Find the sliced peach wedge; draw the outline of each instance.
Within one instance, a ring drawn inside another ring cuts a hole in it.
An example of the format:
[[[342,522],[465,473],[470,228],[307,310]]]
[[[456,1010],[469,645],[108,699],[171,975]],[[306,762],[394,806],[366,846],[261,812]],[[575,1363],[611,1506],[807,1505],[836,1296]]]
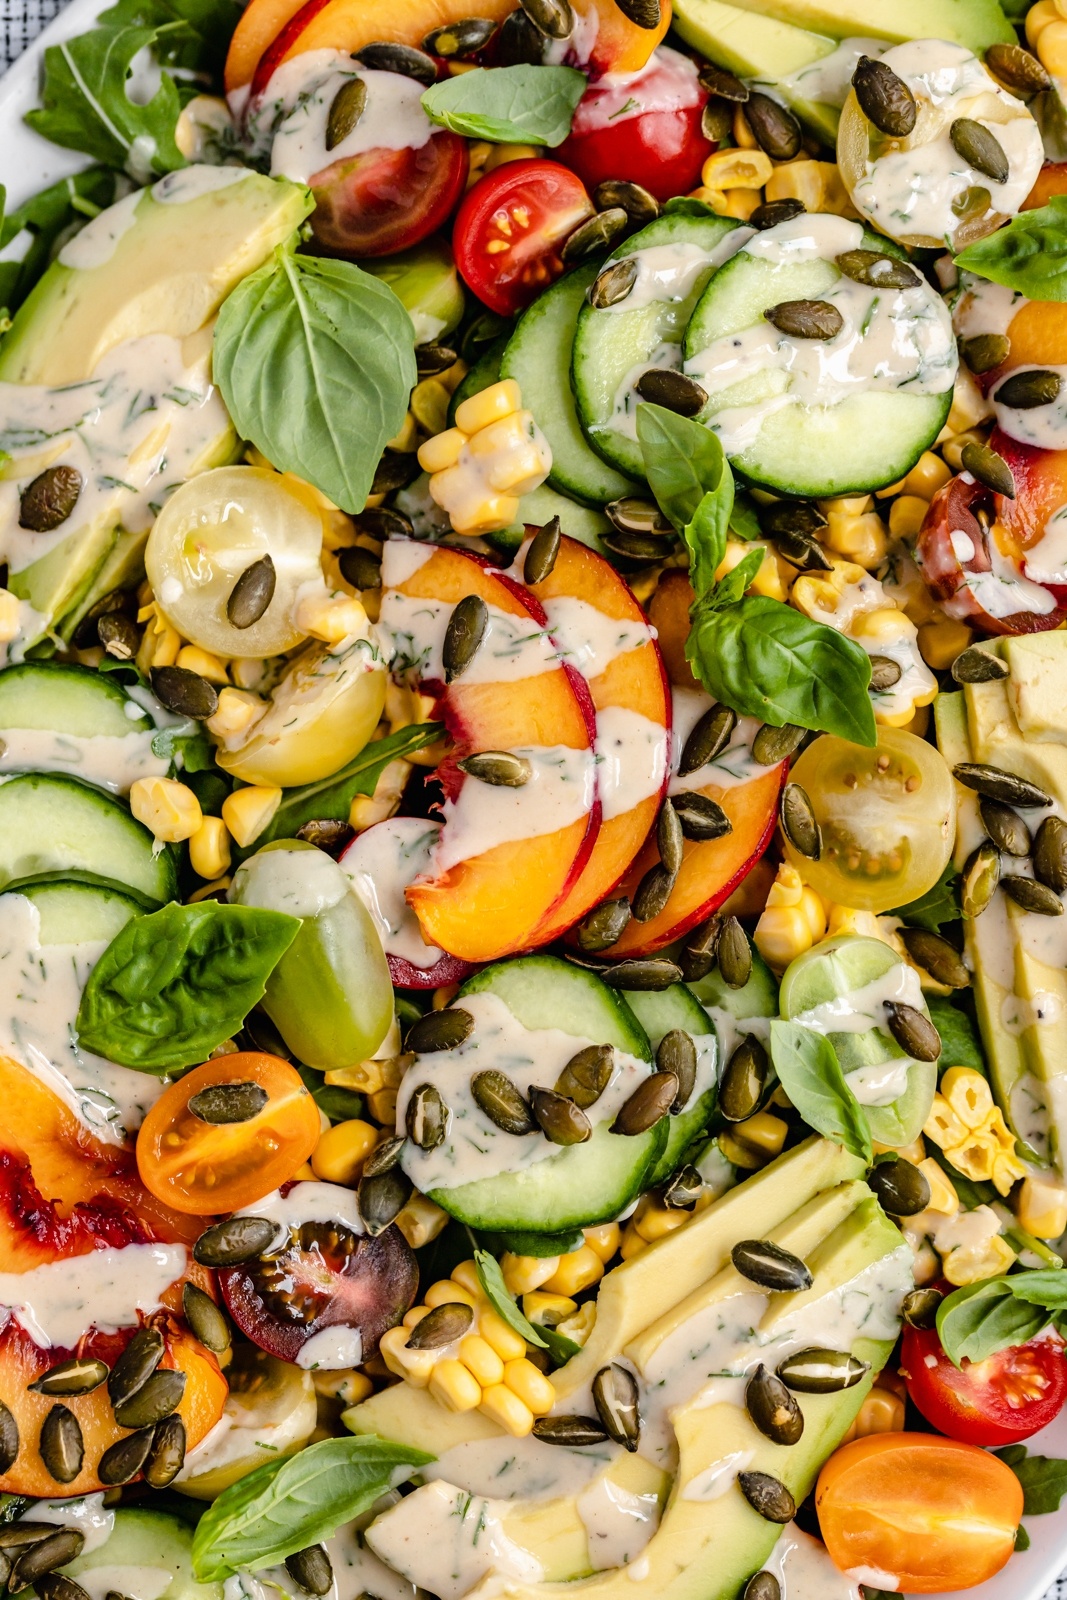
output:
[[[438,771],[446,792],[442,828],[429,875],[405,891],[427,942],[463,960],[482,964],[542,943],[539,930],[576,881],[591,853],[601,824],[595,760],[595,712],[584,678],[557,656],[543,611],[529,591],[466,550],[393,539],[385,545],[380,628],[393,652],[393,670],[418,679],[433,696],[457,748]],[[487,607],[488,623],[480,643],[446,684],[442,656],[448,622],[458,603],[476,595]],[[513,785],[471,776],[458,763],[485,752],[514,752],[525,765],[525,780]]]

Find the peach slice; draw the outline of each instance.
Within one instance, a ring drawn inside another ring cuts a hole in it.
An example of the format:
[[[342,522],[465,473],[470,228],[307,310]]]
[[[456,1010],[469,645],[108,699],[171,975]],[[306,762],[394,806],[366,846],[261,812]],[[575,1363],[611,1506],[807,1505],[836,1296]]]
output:
[[[597,23],[595,40],[589,53],[588,68],[594,78],[606,73],[636,73],[644,67],[668,30],[672,13],[671,0],[660,0],[660,21],[655,29],[641,28],[627,18],[614,0],[572,0],[573,10],[591,27],[591,18],[595,12]]]

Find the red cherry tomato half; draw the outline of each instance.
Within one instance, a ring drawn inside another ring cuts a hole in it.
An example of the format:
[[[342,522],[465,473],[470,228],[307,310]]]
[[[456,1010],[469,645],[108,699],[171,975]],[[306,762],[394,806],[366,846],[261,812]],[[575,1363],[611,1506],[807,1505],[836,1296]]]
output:
[[[962,1442],[987,1447],[1005,1445],[1028,1438],[1053,1421],[1067,1398],[1067,1368],[1064,1341],[1053,1333],[1001,1351],[977,1364],[966,1360],[958,1370],[944,1353],[936,1330],[904,1328],[901,1365],[911,1399],[926,1419],[941,1433]]]
[[[467,141],[459,135],[442,129],[420,147],[397,149],[376,148],[337,162],[313,176],[310,184],[317,204],[311,223],[320,246],[329,253],[360,258],[389,255],[413,246],[444,224],[463,193],[469,165]]]
[[[556,162],[540,158],[528,158],[504,164],[481,178],[467,193],[457,215],[452,236],[458,270],[469,288],[491,309],[506,317],[522,309],[564,272],[560,251],[568,236],[595,211],[585,189],[575,174]]]

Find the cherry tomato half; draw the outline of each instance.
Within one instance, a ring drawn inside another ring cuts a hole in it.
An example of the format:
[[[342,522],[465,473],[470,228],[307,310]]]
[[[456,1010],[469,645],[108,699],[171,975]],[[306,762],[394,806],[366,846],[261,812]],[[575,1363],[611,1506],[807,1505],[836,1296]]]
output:
[[[940,1432],[967,1443],[987,1447],[1006,1445],[1028,1438],[1055,1419],[1067,1398],[1067,1367],[1063,1341],[1053,1334],[1007,1348],[980,1362],[964,1361],[961,1369],[956,1368],[943,1351],[936,1330],[904,1328],[901,1366],[907,1377],[908,1394],[924,1417]]]
[[[1012,1555],[1023,1508],[1023,1492],[1017,1476],[996,1457],[972,1445],[924,1434],[888,1433],[859,1439],[834,1452],[821,1471],[816,1490],[816,1506],[823,1538],[833,1562],[842,1571],[871,1568],[894,1579],[892,1588],[915,1593],[949,1592],[977,1585],[1001,1570]]]
[[[468,191],[457,214],[453,234],[456,263],[467,286],[496,313],[509,316],[526,306],[565,270],[559,251],[572,231],[595,211],[580,178],[556,162],[540,158],[528,158],[508,163],[485,175]]]
[[[137,1138],[136,1155],[141,1179],[152,1194],[178,1211],[205,1214],[228,1212],[255,1202],[290,1179],[308,1159],[320,1136],[320,1113],[295,1069],[279,1057],[253,1052],[239,1052],[215,1059],[189,1072],[166,1090],[148,1112]],[[189,1108],[189,1099],[211,1086],[240,1083],[255,1085],[268,1096],[260,1110],[246,1120],[230,1123],[206,1121]]]
[[[361,258],[391,255],[415,245],[442,226],[461,197],[467,178],[469,161],[467,141],[460,135],[442,129],[420,147],[398,149],[376,148],[333,164],[313,176],[310,185],[317,204],[311,223],[319,245],[330,253]]]

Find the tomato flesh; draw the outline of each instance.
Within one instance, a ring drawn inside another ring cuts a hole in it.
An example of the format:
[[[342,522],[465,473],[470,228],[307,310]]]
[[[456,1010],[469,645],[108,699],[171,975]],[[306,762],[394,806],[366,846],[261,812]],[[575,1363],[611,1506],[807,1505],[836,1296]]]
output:
[[[466,285],[497,314],[509,316],[527,306],[565,270],[560,251],[568,236],[595,211],[583,184],[575,174],[557,162],[539,158],[528,158],[503,165],[484,176],[469,189],[457,213],[453,235],[456,264]]]
[[[326,253],[361,258],[391,255],[415,245],[444,225],[464,190],[469,164],[467,141],[459,135],[442,129],[421,146],[398,149],[375,148],[335,163],[312,176],[310,185],[317,204],[311,223],[318,244]]]
[[[943,1351],[937,1331],[908,1328],[904,1329],[901,1366],[907,1380],[909,1396],[926,1419],[943,1434],[966,1443],[988,1447],[1010,1444],[1030,1437],[1055,1419],[1067,1398],[1067,1362],[1064,1358],[1064,1342],[1054,1334],[1000,1351],[982,1362],[963,1361],[962,1368],[956,1368]]]

